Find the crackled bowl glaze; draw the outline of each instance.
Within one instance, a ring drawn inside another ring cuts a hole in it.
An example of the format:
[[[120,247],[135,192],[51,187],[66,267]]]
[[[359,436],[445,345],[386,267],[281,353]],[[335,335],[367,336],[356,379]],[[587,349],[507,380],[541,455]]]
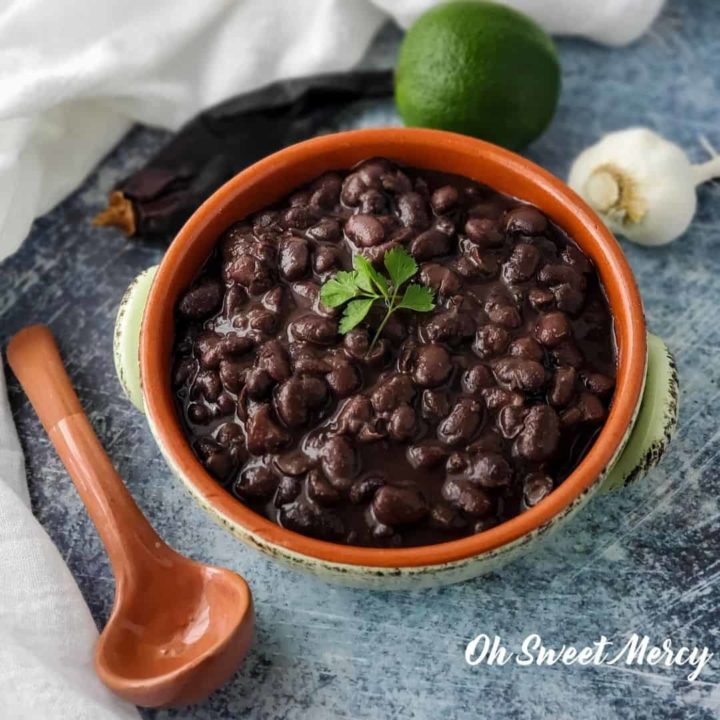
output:
[[[145,412],[152,432],[171,469],[201,506],[239,539],[288,565],[343,584],[384,589],[415,588],[462,581],[491,570],[532,547],[533,543],[582,506],[597,491],[620,487],[641,477],[658,462],[672,434],[677,416],[677,375],[672,357],[660,339],[647,333],[640,296],[630,268],[619,245],[592,210],[559,179],[520,156],[480,140],[435,130],[391,128],[353,131],[324,136],[286,148],[245,169],[213,194],[190,218],[173,241],[161,264],[142,273],[128,289],[119,311],[115,339],[116,366],[123,387],[134,404]],[[384,156],[407,165],[466,176],[538,206],[573,238],[594,262],[606,292],[613,317],[618,354],[616,393],[607,421],[589,452],[568,478],[537,506],[491,529],[469,537],[435,545],[398,549],[363,548],[321,541],[284,529],[259,515],[221,488],[195,457],[177,418],[170,382],[174,306],[180,293],[192,280],[224,230],[234,222],[270,204],[302,184],[331,169],[346,168],[372,156]]]

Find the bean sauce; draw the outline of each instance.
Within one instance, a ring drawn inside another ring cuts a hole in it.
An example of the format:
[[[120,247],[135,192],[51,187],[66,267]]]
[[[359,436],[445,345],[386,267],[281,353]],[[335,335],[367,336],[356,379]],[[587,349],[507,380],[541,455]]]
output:
[[[614,390],[616,362],[611,314],[594,266],[573,241],[537,208],[463,177],[401,166],[375,157],[349,170],[330,172],[226,230],[196,279],[177,303],[172,384],[182,425],[198,459],[219,484],[255,511],[286,528],[323,540],[366,546],[395,547],[439,543],[483,531],[538,504],[572,472],[592,444],[606,418]],[[385,252],[402,245],[419,264],[416,280],[435,291],[435,309],[428,314],[402,310],[392,315],[376,345],[370,342],[384,315],[382,307],[373,308],[364,323],[342,336],[337,325],[342,309],[325,308],[318,297],[321,285],[341,270],[351,269],[353,254],[362,253],[381,270]]]

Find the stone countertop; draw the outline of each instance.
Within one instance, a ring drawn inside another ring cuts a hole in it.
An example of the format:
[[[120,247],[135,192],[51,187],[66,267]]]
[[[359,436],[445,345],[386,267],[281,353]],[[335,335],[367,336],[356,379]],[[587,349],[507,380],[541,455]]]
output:
[[[162,460],[144,420],[123,398],[114,372],[111,351],[113,320],[124,289],[138,272],[161,259],[161,248],[127,242],[117,234],[91,229],[89,222],[112,184],[138,166],[167,138],[163,132],[135,129],[72,197],[37,222],[21,251],[0,266],[0,343],[28,322],[47,322],[53,329],[86,410],[136,500],[162,535],[181,552],[240,571],[250,582],[257,605],[257,636],[251,655],[231,682],[200,706],[144,713],[146,718],[249,718],[260,719],[465,718],[710,718],[720,716],[719,493],[720,327],[717,308],[720,301],[720,184],[699,188],[699,212],[690,232],[669,247],[650,249],[623,244],[640,284],[650,329],[664,338],[678,358],[682,389],[679,431],[662,465],[636,487],[597,499],[532,554],[497,573],[449,588],[395,594],[342,589],[288,571],[236,542],[191,502]],[[629,48],[609,49],[574,40],[560,40],[564,86],[559,111],[549,131],[529,149],[528,156],[564,177],[575,154],[603,133],[632,125],[649,125],[682,145],[699,161],[701,134],[720,146],[720,5],[713,0],[675,1],[641,41]],[[66,559],[100,626],[107,619],[113,595],[113,582],[105,554],[69,480],[14,379],[10,378],[11,402],[26,455],[33,509]],[[685,681],[686,670],[627,666],[468,667],[463,660],[465,643],[477,633],[497,634],[515,648],[528,633],[539,633],[549,646],[590,644],[603,635],[618,642],[633,632],[646,633],[658,642],[667,637],[677,645],[707,645],[719,653],[695,684]],[[363,112],[343,119],[343,127],[397,123],[388,103],[367,106]],[[387,29],[375,49],[375,63],[391,59],[399,34]]]

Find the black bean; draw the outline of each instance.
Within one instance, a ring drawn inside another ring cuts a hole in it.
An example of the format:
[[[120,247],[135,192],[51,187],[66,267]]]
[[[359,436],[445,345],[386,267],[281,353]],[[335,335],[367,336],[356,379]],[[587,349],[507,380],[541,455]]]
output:
[[[485,452],[471,455],[469,464],[464,473],[464,477],[472,484],[487,488],[507,487],[511,484],[513,477],[513,471],[507,460],[499,453]]]
[[[208,369],[218,369],[222,358],[221,346],[220,343],[223,336],[213,331],[205,331],[199,334],[195,342],[195,352],[199,360],[201,366]]]
[[[354,173],[347,176],[342,185],[341,198],[343,203],[351,207],[355,207],[359,204],[361,195],[368,188],[358,173]]]
[[[386,190],[396,194],[406,193],[412,190],[412,184],[406,174],[399,170],[395,170],[393,171],[384,173],[381,177],[382,186]]]
[[[338,516],[332,513],[311,508],[307,505],[298,502],[282,507],[277,518],[282,526],[294,531],[324,540],[336,541],[342,538],[345,532],[344,524]]]
[[[247,425],[247,448],[254,455],[263,455],[267,453],[274,453],[280,451],[290,443],[291,438],[274,420],[269,405],[263,404],[251,409]]]
[[[421,233],[410,243],[409,250],[410,254],[417,260],[428,260],[435,257],[446,255],[450,252],[451,246],[451,239],[444,233],[434,228],[432,228]]]
[[[513,341],[508,348],[508,354],[513,357],[517,357],[542,362],[544,358],[544,352],[541,346],[535,340],[530,337],[522,337]]]
[[[311,183],[312,194],[308,203],[312,206],[327,209],[332,209],[339,201],[340,192],[342,187],[342,178],[336,173],[327,173]]]
[[[541,311],[550,309],[554,304],[555,298],[552,292],[543,288],[533,287],[528,292],[528,299],[532,307],[536,310]]]
[[[289,205],[294,208],[297,207],[303,207],[309,204],[312,193],[308,190],[300,190],[292,193],[288,199]]]
[[[533,507],[550,494],[553,489],[553,480],[548,476],[541,473],[532,473],[525,478],[523,482],[523,503],[526,508]]]
[[[511,210],[506,214],[504,219],[506,232],[511,233],[516,233],[527,236],[531,236],[540,235],[544,233],[548,225],[546,216],[541,212],[535,208],[530,206],[521,206]]]
[[[222,389],[222,384],[218,373],[211,370],[203,370],[197,374],[193,385],[193,389],[201,393],[208,402],[214,402],[219,396]]]
[[[573,314],[577,314],[581,309],[585,301],[585,297],[584,292],[568,284],[563,284],[552,287],[552,292],[558,309]]]
[[[488,514],[492,511],[492,502],[485,491],[461,479],[451,478],[447,478],[443,484],[442,489],[442,496],[453,507],[471,517],[481,517]]]
[[[584,361],[583,355],[573,342],[569,341],[560,344],[552,349],[551,354],[554,360],[557,365],[567,365],[575,368],[579,368],[583,365]]]
[[[289,333],[292,338],[320,345],[330,345],[335,341],[338,329],[337,322],[313,314],[306,315],[293,321],[288,327]]]
[[[335,368],[327,374],[326,381],[332,390],[336,397],[341,398],[347,397],[359,389],[361,382],[361,377],[356,367],[351,364],[344,364]]]
[[[437,422],[448,415],[450,411],[450,398],[447,392],[427,389],[423,391],[421,398],[421,414],[423,418],[433,422]]]
[[[360,212],[364,214],[379,214],[386,211],[388,204],[386,196],[381,191],[374,189],[367,189],[360,197]]]
[[[468,313],[455,310],[449,310],[434,313],[422,326],[422,331],[423,338],[435,343],[440,342],[456,345],[468,338],[473,337],[476,331],[476,324],[472,316]]]
[[[582,414],[582,421],[587,423],[594,424],[602,422],[606,416],[606,412],[601,400],[595,395],[589,392],[582,392],[578,400],[577,405]]]
[[[554,373],[552,382],[548,397],[550,403],[555,406],[559,407],[566,406],[572,399],[574,395],[577,373],[574,367],[558,367]]]
[[[451,185],[446,185],[434,191],[431,197],[431,204],[432,208],[437,214],[441,215],[455,208],[459,201],[460,196],[457,188]]]
[[[491,371],[484,365],[480,364],[476,364],[466,371],[463,375],[461,380],[463,391],[470,395],[478,395],[485,388],[492,386],[494,383]]]
[[[312,470],[308,473],[307,480],[307,492],[309,497],[318,504],[322,506],[330,506],[335,505],[340,502],[341,496],[337,489],[332,486],[323,476],[318,470]]]
[[[205,278],[185,293],[181,298],[178,304],[178,309],[181,314],[186,317],[194,320],[205,319],[218,309],[222,303],[224,289],[218,278]]]
[[[301,481],[296,477],[284,476],[279,482],[274,500],[275,507],[280,507],[292,503],[297,498],[301,491],[302,487]]]
[[[295,450],[276,457],[274,461],[277,468],[282,474],[292,476],[298,476],[303,475],[313,467],[313,461],[300,450]]]
[[[468,398],[464,398],[459,400],[450,413],[439,425],[437,431],[438,439],[445,444],[452,446],[469,443],[479,429],[482,418],[482,406],[476,401]]]
[[[447,457],[447,450],[439,444],[431,442],[425,442],[420,444],[408,447],[407,454],[408,461],[413,468],[418,469],[426,469],[434,467],[440,464]]]
[[[320,456],[322,469],[331,484],[338,489],[348,489],[352,482],[352,479],[358,471],[356,452],[345,436],[336,435],[328,438],[322,446]]]
[[[446,296],[454,295],[460,291],[462,284],[459,276],[448,267],[435,263],[429,262],[423,264],[420,271],[420,278],[421,282],[441,295]]]
[[[430,224],[428,204],[424,197],[416,192],[407,192],[400,195],[397,200],[397,207],[400,220],[404,226],[419,230],[425,230]]]
[[[280,251],[280,270],[283,276],[289,280],[297,280],[303,277],[307,272],[309,261],[309,251],[307,241],[297,238],[289,238],[283,241]]]
[[[337,220],[326,218],[324,218],[307,230],[307,234],[316,240],[333,243],[337,242],[340,238],[340,226]]]
[[[381,244],[385,238],[385,230],[382,224],[373,215],[365,214],[352,215],[345,225],[345,232],[348,238],[358,246],[364,248],[375,246]]]
[[[413,378],[417,384],[423,387],[435,387],[446,381],[452,370],[452,365],[449,353],[440,344],[423,344],[417,349],[414,360]]]
[[[518,310],[514,305],[510,298],[500,298],[496,296],[491,296],[485,304],[485,310],[490,321],[497,325],[508,328],[516,328],[520,326],[522,321]]]
[[[486,359],[500,354],[505,351],[510,341],[510,335],[506,329],[496,325],[490,324],[486,324],[478,329],[476,333],[472,349],[481,359]]]
[[[183,385],[188,381],[192,379],[197,371],[197,361],[191,358],[183,358],[175,363],[173,371],[173,385],[176,387]]]
[[[488,410],[496,411],[508,405],[520,406],[524,403],[524,398],[521,394],[502,388],[496,386],[483,389],[481,392]]]
[[[365,476],[355,481],[351,487],[348,496],[350,500],[353,504],[358,504],[365,503],[371,500],[376,491],[386,483],[386,477],[379,473],[370,473]]]
[[[567,244],[561,253],[561,257],[564,263],[569,265],[578,271],[584,274],[592,272],[592,266],[589,260],[580,249],[573,245]]]
[[[372,158],[363,162],[356,166],[355,170],[367,187],[379,187],[381,183],[381,178],[393,169],[391,163],[387,160],[383,158]]]
[[[277,415],[286,426],[293,428],[300,427],[308,423],[314,412],[325,404],[327,397],[327,385],[322,379],[311,376],[293,376],[279,386],[274,398],[274,404]]]
[[[531,279],[537,268],[541,258],[540,252],[535,246],[525,243],[518,243],[515,247],[510,257],[503,265],[503,276],[505,280],[511,283],[525,282]]]
[[[562,312],[557,311],[544,314],[539,317],[536,324],[534,332],[536,339],[545,346],[553,348],[572,338],[572,327],[566,315]]]
[[[562,264],[547,264],[542,267],[538,274],[538,280],[542,283],[552,288],[557,286],[568,285],[582,291],[586,289],[586,281],[583,275],[577,270],[570,266]]]
[[[235,317],[234,325],[239,328],[245,333],[255,342],[260,343],[270,338],[276,332],[280,318],[274,313],[261,306],[254,306],[243,314]]]
[[[456,511],[445,505],[437,504],[431,509],[429,522],[430,526],[445,531],[456,531],[465,527],[467,523]]]
[[[187,411],[187,415],[190,422],[196,425],[206,425],[212,418],[212,413],[208,407],[199,403],[193,403],[188,406]]]
[[[284,212],[282,221],[285,227],[293,229],[306,229],[313,225],[317,219],[317,215],[312,208],[304,206],[294,206]]]
[[[494,361],[493,372],[498,383],[510,390],[529,391],[536,391],[544,386],[546,379],[543,365],[533,360],[515,357],[509,357]]]
[[[471,217],[466,223],[464,229],[467,238],[474,244],[486,247],[496,247],[502,244],[502,235],[499,231],[496,222],[487,218],[481,218]]]
[[[522,430],[524,426],[524,421],[528,411],[526,408],[517,405],[507,404],[500,408],[497,417],[497,425],[503,437],[507,439],[515,438]]]
[[[385,485],[375,493],[372,503],[373,512],[376,518],[382,523],[390,526],[412,524],[416,523],[427,515],[428,511],[427,503],[420,492],[414,488]]]
[[[406,404],[410,402],[416,393],[409,375],[398,373],[389,376],[381,381],[371,395],[371,402],[375,411],[380,414],[389,414],[402,404]]]
[[[316,273],[321,274],[337,269],[341,266],[340,252],[336,248],[328,246],[320,246],[315,250],[313,266]]]
[[[252,500],[263,500],[268,499],[273,496],[278,486],[279,478],[267,467],[261,465],[246,468],[240,474],[234,486],[234,492],[242,497]]]
[[[221,339],[218,344],[218,352],[222,358],[235,357],[245,354],[252,349],[255,345],[254,341],[250,337],[238,335],[236,332],[230,332]]]
[[[245,377],[245,386],[248,396],[254,400],[260,400],[269,397],[271,391],[275,383],[273,379],[267,371],[261,368],[255,368],[248,371]]]
[[[559,428],[559,419],[555,411],[548,406],[541,405],[530,408],[524,420],[523,428],[515,440],[515,450],[520,456],[529,461],[540,462],[551,459],[557,451],[560,437]]]
[[[234,422],[227,422],[220,426],[216,433],[216,438],[217,442],[225,447],[232,447],[240,445],[244,445],[244,438],[241,426]]]
[[[417,418],[415,412],[411,406],[404,404],[394,410],[388,422],[388,433],[391,438],[400,442],[406,441],[413,437],[417,430]]]
[[[602,396],[606,396],[611,393],[615,385],[615,379],[601,373],[593,372],[594,373],[589,373],[584,376],[584,382],[588,390],[597,395]]]
[[[337,416],[335,426],[338,434],[347,434],[354,435],[360,432],[361,428],[372,419],[373,410],[370,399],[363,395],[355,395],[347,400],[341,407]]]
[[[216,414],[223,416],[229,415],[234,413],[236,409],[236,401],[230,393],[222,391],[215,402]]]
[[[263,370],[276,382],[281,382],[290,378],[290,360],[284,347],[276,340],[269,340],[258,349],[256,364],[259,369]]]
[[[226,280],[232,280],[244,287],[252,294],[262,293],[274,285],[274,273],[269,263],[258,259],[250,255],[244,255],[230,261],[224,265],[223,273]]]

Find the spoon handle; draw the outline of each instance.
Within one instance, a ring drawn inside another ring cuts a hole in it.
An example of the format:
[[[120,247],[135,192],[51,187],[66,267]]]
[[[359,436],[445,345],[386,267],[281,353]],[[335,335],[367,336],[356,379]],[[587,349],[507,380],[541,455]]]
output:
[[[120,580],[135,564],[133,560],[138,553],[155,555],[166,548],[134,501],[101,445],[82,407],[63,365],[56,342],[49,328],[43,325],[33,325],[23,329],[10,340],[7,349],[8,362],[29,399],[68,472],[107,550],[116,579]]]

